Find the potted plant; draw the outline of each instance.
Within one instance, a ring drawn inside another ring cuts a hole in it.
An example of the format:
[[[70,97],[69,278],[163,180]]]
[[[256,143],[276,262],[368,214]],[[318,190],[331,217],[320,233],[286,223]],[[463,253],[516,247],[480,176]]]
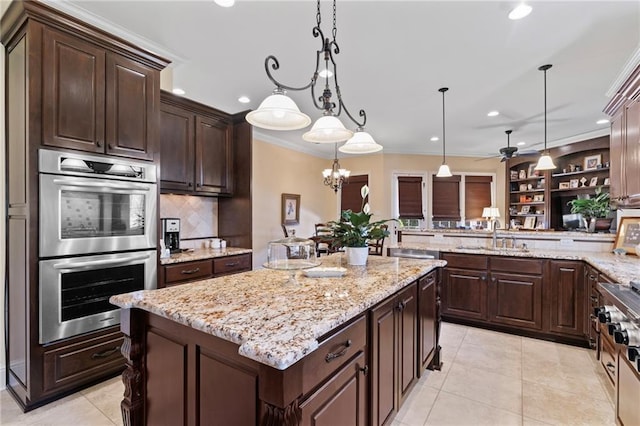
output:
[[[610,206],[610,196],[608,192],[602,192],[602,187],[596,188],[596,195],[593,197],[577,198],[568,202],[571,207],[571,214],[581,214],[584,220],[588,232],[600,231],[604,231],[609,229],[611,225],[612,219],[607,217],[611,211]]]
[[[353,212],[351,209],[342,211],[340,221],[329,221],[332,231],[333,245],[339,247],[344,247],[349,265],[365,265],[368,257],[368,241],[382,238],[389,235],[389,231],[381,227],[387,220],[383,220],[371,222],[370,206],[365,200],[369,192],[369,186],[365,185],[361,188],[362,206],[360,212]]]

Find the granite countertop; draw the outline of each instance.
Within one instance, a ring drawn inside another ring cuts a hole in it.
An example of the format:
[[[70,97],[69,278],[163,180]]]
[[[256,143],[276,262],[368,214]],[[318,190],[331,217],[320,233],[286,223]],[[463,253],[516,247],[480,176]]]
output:
[[[110,302],[123,308],[139,308],[240,345],[239,354],[267,365],[284,370],[318,347],[318,338],[358,315],[435,268],[445,266],[447,262],[439,260],[423,260],[370,256],[366,267],[346,266],[343,253],[322,257],[322,267],[343,266],[348,270],[342,278],[306,278],[301,271],[297,273],[297,284],[288,283],[288,272],[264,269],[195,282],[191,284],[156,290],[145,290],[111,297]]]
[[[534,230],[524,230],[496,229],[497,235],[517,238],[528,237],[535,237],[535,239],[569,239],[589,241],[614,241],[616,233],[592,233],[573,231]],[[448,234],[451,236],[466,236],[492,238],[492,231],[484,229],[473,230],[471,229],[446,229],[399,229],[403,235],[419,235],[430,236],[444,234]]]
[[[164,265],[199,260],[237,255],[241,254],[252,253],[252,250],[243,248],[228,247],[221,249],[196,249],[190,250],[180,253],[173,254],[168,258],[160,258],[160,264]]]
[[[518,249],[494,249],[477,247],[461,248],[456,246],[415,243],[398,243],[392,247],[419,250],[436,250],[441,252],[503,256],[553,259],[562,260],[583,260],[600,271],[616,282],[627,285],[632,281],[640,281],[640,257],[631,255],[619,256],[606,252],[579,252],[567,250],[530,249],[526,250]]]

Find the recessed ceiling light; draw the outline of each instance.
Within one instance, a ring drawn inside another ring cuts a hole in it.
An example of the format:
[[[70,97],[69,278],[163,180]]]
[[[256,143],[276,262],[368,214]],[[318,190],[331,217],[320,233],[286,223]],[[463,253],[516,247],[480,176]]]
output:
[[[495,111],[490,111],[488,114],[487,112],[487,116],[492,117],[498,116],[500,114],[499,111],[497,111],[493,110]]]
[[[178,95],[184,95],[186,93],[183,89],[179,88],[175,88],[171,91],[175,94]]]
[[[214,0],[214,2],[218,5],[222,7],[230,7],[234,5],[235,1],[236,0]]]
[[[239,102],[242,103],[248,103],[250,102],[250,98],[246,96],[240,96],[238,99]]]
[[[329,78],[333,76],[333,72],[328,69],[323,69],[317,74],[321,77],[325,78]]]
[[[610,122],[608,119],[601,119],[597,121],[596,124],[606,124]]]
[[[509,19],[514,20],[522,19],[523,18],[530,14],[532,10],[532,7],[523,3],[521,3],[521,4],[514,8],[508,15]]]
[[[522,146],[526,144],[526,142],[522,141],[521,141],[517,143],[518,146]]]
[[[439,137],[435,136],[433,137],[432,138],[431,136],[430,141],[434,142],[439,140]]]

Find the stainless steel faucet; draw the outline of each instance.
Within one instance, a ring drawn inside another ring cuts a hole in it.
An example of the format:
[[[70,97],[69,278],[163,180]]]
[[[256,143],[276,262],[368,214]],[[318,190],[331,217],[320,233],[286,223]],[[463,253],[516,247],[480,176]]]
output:
[[[497,221],[494,220],[492,223],[492,248],[495,249],[497,248]]]

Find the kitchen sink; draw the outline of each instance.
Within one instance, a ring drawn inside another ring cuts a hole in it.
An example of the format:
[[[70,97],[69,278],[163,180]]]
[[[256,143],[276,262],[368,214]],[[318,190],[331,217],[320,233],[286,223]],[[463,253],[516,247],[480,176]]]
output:
[[[514,247],[507,247],[503,248],[499,247],[494,248],[490,247],[476,246],[469,246],[461,245],[456,247],[457,249],[472,250],[494,251],[519,252],[528,252],[529,250],[528,248],[518,247],[512,248]]]

